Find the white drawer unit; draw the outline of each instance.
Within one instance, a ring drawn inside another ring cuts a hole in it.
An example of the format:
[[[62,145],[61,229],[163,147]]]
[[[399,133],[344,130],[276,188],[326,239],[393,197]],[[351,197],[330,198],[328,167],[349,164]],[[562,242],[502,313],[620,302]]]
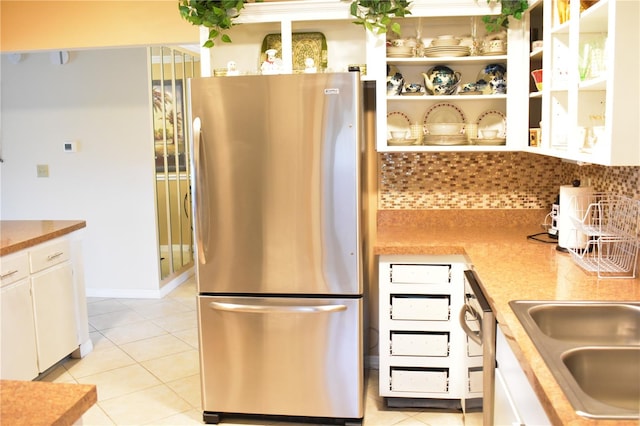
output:
[[[464,302],[464,270],[469,268],[466,258],[460,255],[443,256],[423,255],[380,255],[379,260],[379,327],[380,331],[379,378],[379,392],[389,406],[400,407],[431,406],[435,407],[452,406],[463,407],[463,402],[474,389],[482,389],[482,373],[478,370],[472,357],[481,357],[481,352],[468,344],[466,335],[459,325],[458,316]]]

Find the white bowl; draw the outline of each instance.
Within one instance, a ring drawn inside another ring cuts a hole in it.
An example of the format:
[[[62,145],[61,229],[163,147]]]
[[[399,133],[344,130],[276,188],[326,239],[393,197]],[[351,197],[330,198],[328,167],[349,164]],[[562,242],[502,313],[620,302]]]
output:
[[[458,38],[451,36],[440,36],[432,40],[431,45],[435,47],[450,46],[455,46],[459,45],[461,40]]]
[[[461,134],[464,127],[464,123],[429,123],[425,125],[429,134],[438,136],[455,135]]]
[[[390,132],[393,140],[400,140],[405,139],[407,135],[407,131],[392,131]]]
[[[497,137],[499,130],[489,129],[487,130],[482,130],[480,131],[483,138],[486,139],[493,139]]]

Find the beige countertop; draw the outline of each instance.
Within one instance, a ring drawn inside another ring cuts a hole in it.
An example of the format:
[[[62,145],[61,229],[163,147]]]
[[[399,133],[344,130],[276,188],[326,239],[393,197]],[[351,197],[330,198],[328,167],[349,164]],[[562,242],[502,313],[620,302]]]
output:
[[[638,425],[638,421],[599,421],[587,419],[576,414],[522,326],[508,304],[512,300],[640,300],[640,279],[598,279],[596,275],[584,271],[574,263],[569,254],[558,252],[555,245],[530,240],[526,237],[543,231],[541,225],[547,212],[539,210],[435,210],[379,211],[375,254],[465,254],[474,266],[501,328],[515,353],[550,419],[555,425]]]
[[[74,424],[97,400],[97,391],[95,385],[83,384],[56,383],[29,381],[0,380],[0,423],[10,425],[53,425],[58,426]]]
[[[69,233],[86,227],[86,222],[79,220],[2,220],[0,223],[0,256],[12,253],[47,241]]]

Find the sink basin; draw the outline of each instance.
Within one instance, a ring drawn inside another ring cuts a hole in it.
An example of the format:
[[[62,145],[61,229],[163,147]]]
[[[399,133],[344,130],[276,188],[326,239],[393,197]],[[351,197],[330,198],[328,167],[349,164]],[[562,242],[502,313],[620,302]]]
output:
[[[592,303],[586,304],[549,303],[532,307],[527,311],[541,332],[549,337],[559,340],[580,344],[615,345],[640,345],[640,307],[627,304]]]
[[[588,418],[605,419],[640,419],[640,320],[640,302],[567,302],[545,301],[511,301],[510,305],[561,387],[578,414]]]
[[[640,408],[640,348],[622,347],[589,347],[568,351],[563,354],[563,362],[577,383],[584,392],[596,400],[615,407],[638,412]]]

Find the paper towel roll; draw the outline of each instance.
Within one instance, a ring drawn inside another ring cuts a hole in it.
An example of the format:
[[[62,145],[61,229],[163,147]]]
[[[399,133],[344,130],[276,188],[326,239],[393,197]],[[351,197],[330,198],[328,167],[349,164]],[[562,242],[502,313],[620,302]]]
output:
[[[564,249],[573,248],[585,248],[588,238],[584,233],[578,231],[571,217],[580,217],[585,212],[589,202],[589,194],[593,193],[592,187],[577,187],[570,185],[563,185],[560,187],[559,202],[558,229],[558,246]]]

